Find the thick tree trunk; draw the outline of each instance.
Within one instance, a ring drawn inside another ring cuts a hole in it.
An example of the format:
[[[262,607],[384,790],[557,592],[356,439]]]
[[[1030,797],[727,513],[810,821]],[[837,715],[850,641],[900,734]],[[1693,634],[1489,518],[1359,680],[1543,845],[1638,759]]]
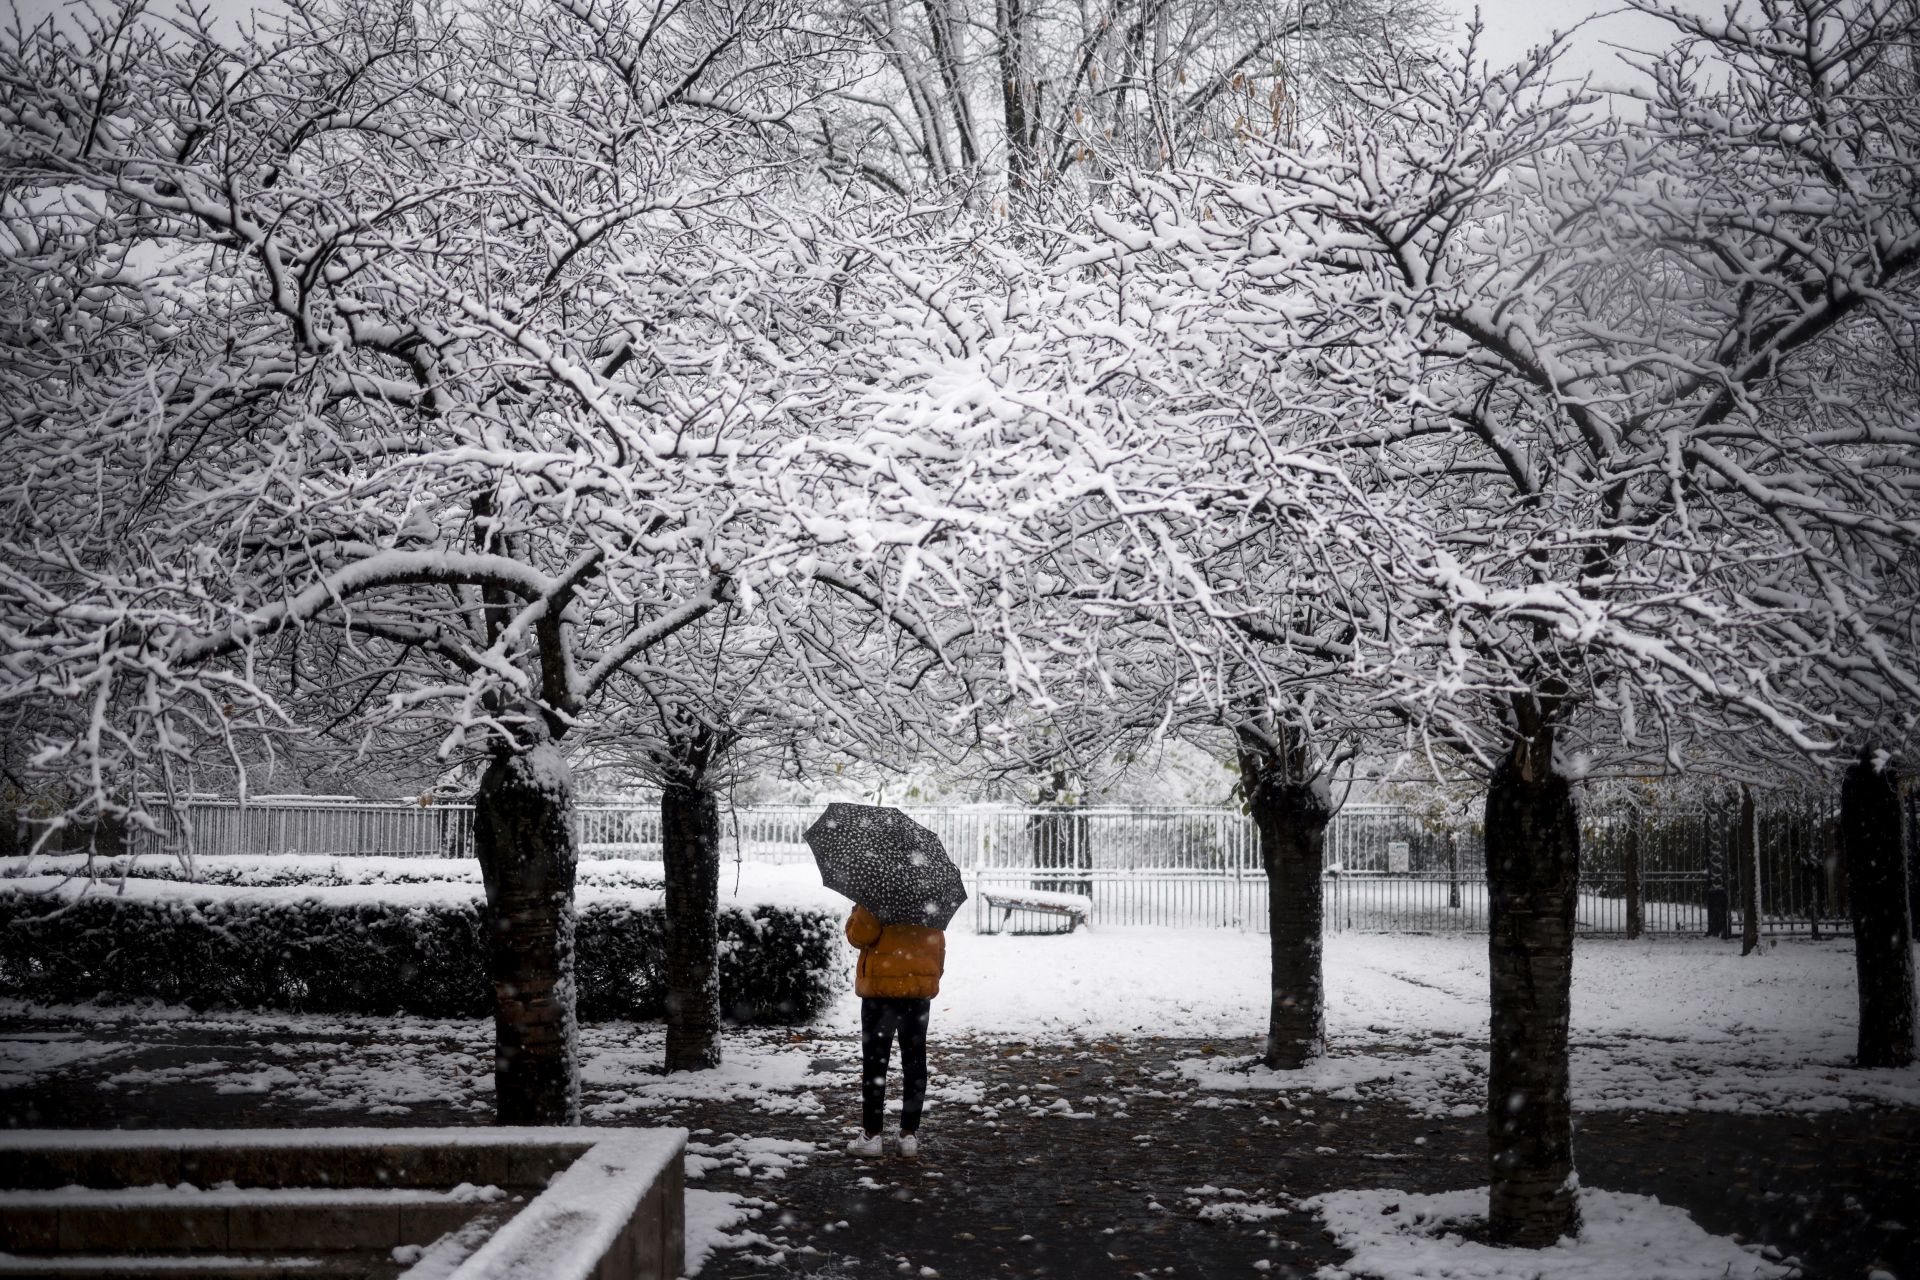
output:
[[[1915,980],[1907,880],[1908,872],[1900,798],[1891,770],[1877,769],[1865,759],[1847,769],[1841,789],[1841,838],[1854,931],[1859,1002],[1858,1065],[1865,1068],[1904,1067],[1915,1058]]]
[[[574,958],[575,922],[573,903],[577,859],[570,771],[557,746],[543,743],[526,752],[496,756],[483,774],[476,797],[475,846],[486,886],[490,976],[495,996],[496,1062],[496,1114],[498,1123],[512,1125],[571,1125],[580,1121]]]
[[[1761,903],[1759,840],[1757,813],[1750,787],[1743,783],[1739,810],[1740,836],[1737,847],[1739,851],[1743,896],[1742,956],[1749,955],[1759,947]]]
[[[1248,757],[1242,756],[1243,784],[1258,833],[1268,883],[1272,994],[1264,1062],[1271,1069],[1300,1069],[1322,1052],[1326,1036],[1322,940],[1325,831],[1333,813],[1324,786],[1263,775]]]
[[[668,1071],[701,1070],[719,1066],[721,1059],[717,918],[721,831],[715,792],[701,783],[664,785],[661,798],[667,952],[667,1023],[665,1064]]]
[[[1579,852],[1578,829],[1569,781],[1550,767],[1538,766],[1530,777],[1511,757],[1495,768],[1486,801],[1486,844],[1490,905],[1491,1038],[1488,1107],[1491,1176],[1490,1233],[1497,1243],[1541,1249],[1579,1231],[1574,1176],[1568,1054],[1571,967]]]
[[[1631,813],[1627,829],[1624,854],[1625,932],[1628,940],[1639,939],[1644,931],[1644,897],[1641,860],[1641,819],[1638,811]]]

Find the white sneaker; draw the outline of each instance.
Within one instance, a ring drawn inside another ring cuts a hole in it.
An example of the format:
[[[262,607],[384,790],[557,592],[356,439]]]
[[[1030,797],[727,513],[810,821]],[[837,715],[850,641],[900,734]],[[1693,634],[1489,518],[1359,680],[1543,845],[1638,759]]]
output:
[[[854,1157],[871,1159],[880,1157],[883,1152],[883,1138],[876,1134],[857,1137],[849,1141],[847,1148],[848,1153]]]
[[[900,1156],[911,1159],[917,1157],[919,1150],[919,1142],[916,1135],[910,1134],[902,1134],[898,1140],[898,1152]]]

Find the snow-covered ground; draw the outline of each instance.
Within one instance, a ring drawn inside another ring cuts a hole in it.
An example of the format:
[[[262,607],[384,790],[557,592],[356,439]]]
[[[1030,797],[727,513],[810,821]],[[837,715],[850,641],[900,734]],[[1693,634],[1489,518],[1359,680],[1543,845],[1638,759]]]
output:
[[[1849,1067],[1857,1011],[1851,943],[1784,940],[1743,959],[1734,946],[1700,940],[1582,941],[1576,947],[1573,1036],[1574,1102],[1585,1110],[1812,1110],[1876,1103],[1920,1106],[1920,1070],[1860,1072]],[[1043,1039],[1153,1035],[1202,1038],[1257,1035],[1269,1001],[1266,937],[1223,930],[1108,929],[1062,936],[950,935],[946,978],[934,1012],[935,1033]],[[1188,1072],[1207,1089],[1307,1088],[1395,1098],[1434,1113],[1479,1109],[1488,1029],[1486,941],[1481,937],[1346,935],[1326,939],[1330,1055],[1312,1071],[1274,1076],[1227,1057],[1195,1059]],[[827,1014],[828,1026],[852,1034],[857,1028],[858,1002],[848,995]]]
[[[1744,959],[1727,944],[1699,941],[1582,941],[1576,948],[1573,1048],[1574,1104],[1582,1110],[1806,1111],[1878,1104],[1920,1107],[1920,1070],[1862,1072],[1849,1067],[1856,1004],[1850,944],[1786,939]],[[1049,1042],[1154,1036],[1245,1043],[1260,1032],[1268,998],[1266,938],[1229,931],[1107,928],[1059,936],[950,934],[947,975],[933,1015],[933,1038]],[[218,1093],[272,1092],[324,1112],[403,1112],[430,1104],[486,1116],[491,1104],[489,1029],[479,1023],[146,1009],[33,1011],[233,1029],[235,1049],[229,1060],[141,1069],[111,1031],[0,1036],[0,1086],[92,1064],[115,1090],[191,1080]],[[1192,1106],[1231,1105],[1240,1090],[1288,1090],[1401,1101],[1429,1114],[1467,1114],[1481,1107],[1486,1055],[1486,942],[1478,937],[1339,935],[1327,939],[1330,1054],[1306,1073],[1270,1074],[1229,1053],[1189,1052],[1167,1089],[1193,1089]],[[819,1039],[856,1034],[859,1002],[844,995],[802,1041],[763,1031],[729,1036],[726,1064],[713,1072],[659,1076],[660,1028],[612,1023],[583,1031],[589,1122],[613,1123],[675,1100],[728,1099],[770,1114],[828,1118],[816,1090],[842,1077],[850,1046],[831,1051]],[[750,1225],[767,1203],[751,1195],[832,1148],[836,1127],[819,1142],[702,1134],[691,1145],[690,1259],[757,1239]],[[1336,1193],[1314,1207],[1359,1255],[1354,1272],[1396,1276],[1405,1257],[1443,1258],[1433,1276],[1507,1276],[1471,1246],[1430,1237],[1461,1204],[1350,1205]],[[1699,1233],[1683,1215],[1637,1197],[1600,1197],[1587,1205],[1592,1220],[1648,1243],[1635,1256],[1666,1268],[1606,1272],[1591,1250],[1562,1258],[1569,1275],[1701,1276],[1736,1259],[1753,1265],[1737,1274],[1773,1275],[1758,1258]],[[984,1116],[1006,1105],[984,1080],[936,1079],[931,1102]],[[1106,1118],[1108,1099],[1071,1101],[1061,1121]],[[289,1046],[254,1037],[279,1028],[301,1040]],[[0,1016],[26,1012],[17,1002],[0,1004]]]
[[[1574,1104],[1585,1110],[1803,1111],[1876,1104],[1920,1106],[1920,1069],[1861,1072],[1850,1067],[1856,1007],[1850,943],[1785,940],[1742,959],[1733,946],[1701,941],[1624,942],[1583,940],[1576,948],[1573,1041]],[[1266,938],[1229,930],[1087,930],[1064,936],[949,935],[947,976],[934,1009],[933,1036],[1050,1041],[1151,1035],[1175,1038],[1243,1038],[1260,1033],[1268,1001]],[[1338,935],[1326,940],[1330,1054],[1309,1072],[1276,1074],[1248,1068],[1242,1057],[1198,1055],[1185,1068],[1195,1084],[1212,1090],[1309,1089],[1395,1099],[1438,1114],[1479,1108],[1488,1020],[1485,941],[1477,938]],[[377,1100],[394,1109],[445,1092],[449,1076],[485,1085],[485,1065],[445,1046],[468,1041],[467,1030],[420,1019],[315,1019],[290,1015],[152,1010],[151,1017],[297,1028],[324,1036],[330,1027],[357,1028],[361,1048],[342,1056],[328,1083],[285,1078],[268,1062],[213,1079],[205,1067],[183,1068],[225,1092],[262,1092],[273,1086],[315,1090],[315,1106]],[[652,1076],[648,1028],[588,1032],[587,1083],[658,1090],[696,1088],[716,1097],[764,1093],[790,1111],[805,1083],[804,1049],[760,1053],[693,1080]],[[10,1084],[117,1051],[105,1037],[0,1043],[0,1084]],[[815,1031],[852,1036],[858,1032],[858,1001],[849,992],[830,1008]],[[368,1026],[393,1027],[366,1045]],[[22,1011],[18,1002],[0,1002],[0,1014]]]
[[[1385,1280],[1679,1280],[1788,1280],[1799,1272],[1703,1231],[1684,1211],[1645,1196],[1585,1189],[1579,1193],[1583,1227],[1579,1237],[1540,1251],[1501,1248],[1463,1238],[1459,1230],[1487,1217],[1489,1192],[1485,1187],[1437,1194],[1414,1194],[1376,1189],[1334,1192],[1302,1201],[1300,1206],[1319,1213],[1338,1242],[1354,1256],[1337,1272],[1322,1271],[1320,1280],[1344,1280],[1355,1275]]]

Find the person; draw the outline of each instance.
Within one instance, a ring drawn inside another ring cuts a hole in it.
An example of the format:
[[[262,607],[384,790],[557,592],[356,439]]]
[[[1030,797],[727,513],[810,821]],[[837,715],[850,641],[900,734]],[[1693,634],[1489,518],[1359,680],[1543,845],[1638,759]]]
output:
[[[945,942],[943,929],[915,925],[884,924],[864,906],[855,907],[845,926],[846,938],[859,951],[854,990],[861,999],[862,1045],[862,1136],[849,1141],[848,1153],[869,1159],[881,1155],[885,1092],[893,1039],[898,1038],[903,1082],[898,1151],[904,1158],[918,1157],[918,1133],[927,1085],[926,1040],[932,999],[937,996],[944,968]]]

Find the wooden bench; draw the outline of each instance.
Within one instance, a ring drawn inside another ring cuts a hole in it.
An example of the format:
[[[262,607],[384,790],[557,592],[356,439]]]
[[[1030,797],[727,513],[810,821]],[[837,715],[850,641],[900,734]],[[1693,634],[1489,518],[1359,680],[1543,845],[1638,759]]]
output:
[[[1092,908],[1092,898],[1083,895],[1032,889],[1001,889],[982,889],[981,895],[989,911],[989,923],[991,927],[991,912],[997,910],[1001,912],[999,928],[988,927],[987,932],[993,933],[1005,930],[1014,911],[1018,910],[1065,917],[1069,920],[1068,934],[1087,922]]]

